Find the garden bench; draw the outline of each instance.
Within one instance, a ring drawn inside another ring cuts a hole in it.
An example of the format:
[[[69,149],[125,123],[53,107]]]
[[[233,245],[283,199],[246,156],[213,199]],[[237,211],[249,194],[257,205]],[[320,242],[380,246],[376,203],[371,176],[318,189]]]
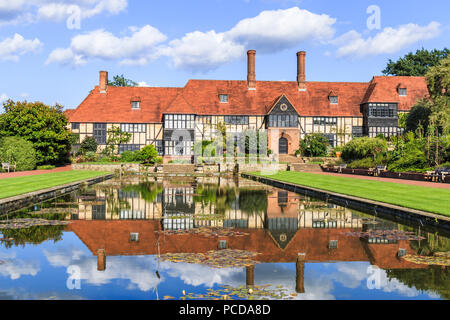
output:
[[[347,168],[347,164],[340,164],[338,167],[338,172],[341,173],[342,173],[342,170],[346,168]]]
[[[436,177],[436,182],[445,182],[446,176],[449,175],[450,175],[450,167],[445,167],[441,168],[437,168],[435,171]]]
[[[448,167],[444,167],[442,168],[438,168],[434,171],[427,171],[426,177],[431,181],[434,182],[445,182],[446,176],[449,175],[450,175],[450,168]]]
[[[387,166],[379,165],[377,166],[376,167],[374,173],[375,176],[379,176],[380,172],[383,172],[387,170]]]
[[[2,163],[2,168],[3,170],[7,170],[8,174],[10,172],[11,168],[13,168],[15,173],[16,169],[16,164],[14,163],[13,165],[9,163]]]

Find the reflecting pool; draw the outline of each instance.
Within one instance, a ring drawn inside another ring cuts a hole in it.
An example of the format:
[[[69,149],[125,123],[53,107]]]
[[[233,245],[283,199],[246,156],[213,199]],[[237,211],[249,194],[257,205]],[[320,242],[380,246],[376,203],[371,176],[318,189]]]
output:
[[[128,178],[124,180],[110,180],[2,217],[0,223],[0,299],[271,299],[448,299],[450,295],[450,276],[448,267],[450,246],[449,236],[441,232],[399,223],[244,179],[196,178],[150,179]]]

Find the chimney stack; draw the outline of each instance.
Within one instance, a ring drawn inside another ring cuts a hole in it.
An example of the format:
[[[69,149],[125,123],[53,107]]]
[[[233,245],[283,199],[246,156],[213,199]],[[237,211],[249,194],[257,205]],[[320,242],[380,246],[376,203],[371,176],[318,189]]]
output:
[[[108,72],[106,71],[100,71],[99,89],[100,93],[106,93],[108,85]]]
[[[255,59],[256,51],[254,50],[250,50],[247,52],[248,58],[248,75],[247,79],[248,83],[248,89],[251,90],[256,90],[256,85],[255,66]]]
[[[306,52],[304,51],[299,51],[301,52],[297,52],[297,79],[298,87],[299,91],[305,91],[307,90],[306,85],[305,66],[305,60]]]

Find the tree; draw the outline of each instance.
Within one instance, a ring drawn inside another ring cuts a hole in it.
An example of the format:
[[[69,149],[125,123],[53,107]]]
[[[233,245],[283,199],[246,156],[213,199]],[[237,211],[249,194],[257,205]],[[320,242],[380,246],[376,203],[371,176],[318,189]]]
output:
[[[304,139],[300,141],[300,149],[303,155],[311,157],[318,157],[327,155],[327,149],[329,145],[329,141],[323,134],[317,133],[312,134],[308,135]]]
[[[79,151],[82,153],[80,154],[85,154],[88,152],[97,152],[98,144],[95,138],[91,136],[86,136],[84,140],[82,141]]]
[[[157,158],[158,158],[158,154],[156,148],[152,145],[147,145],[141,150],[139,156],[139,160],[146,164],[153,164],[155,163]]]
[[[33,170],[36,166],[36,153],[31,142],[19,137],[6,137],[0,140],[0,162],[6,162],[12,164],[16,164],[16,171],[22,171]]]
[[[107,130],[107,136],[105,152],[107,156],[111,158],[114,161],[118,153],[119,145],[122,144],[127,143],[130,141],[132,134],[127,132],[123,132],[118,126],[113,126],[113,127]]]
[[[59,105],[52,106],[48,106],[40,102],[15,102],[9,100],[3,104],[6,113],[0,114],[0,137],[13,136],[19,136],[32,143],[36,153],[37,164],[58,164],[67,162],[69,155],[71,144],[71,134],[67,127],[68,121],[63,111],[63,107]]]
[[[405,126],[406,131],[417,132],[418,128],[422,133],[424,136],[428,130],[429,123],[429,119],[431,112],[431,101],[427,99],[423,99],[418,101],[408,114],[406,119]]]
[[[108,86],[123,87],[129,87],[138,86],[138,82],[137,84],[135,81],[125,78],[123,74],[121,76],[117,75],[113,77],[113,81],[108,81]]]
[[[415,54],[411,52],[407,54],[402,58],[394,62],[390,58],[386,68],[382,71],[384,75],[405,76],[425,76],[430,67],[437,66],[441,60],[447,58],[450,52],[450,50],[446,48],[439,50],[435,49],[431,51],[422,48],[421,50],[417,50]]]

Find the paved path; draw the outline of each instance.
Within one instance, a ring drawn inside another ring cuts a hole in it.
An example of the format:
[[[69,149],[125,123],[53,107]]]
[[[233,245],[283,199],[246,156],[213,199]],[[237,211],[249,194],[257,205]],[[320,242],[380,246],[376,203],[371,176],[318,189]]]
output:
[[[16,177],[28,176],[37,175],[48,173],[57,172],[69,171],[72,170],[72,165],[68,165],[63,167],[58,167],[54,169],[48,170],[40,170],[26,171],[16,172],[4,173],[0,173],[0,179]]]
[[[325,172],[317,172],[317,174],[326,175],[330,175],[340,177],[347,177],[351,178],[360,179],[380,181],[391,182],[401,184],[413,185],[418,186],[422,186],[436,188],[450,189],[450,184],[446,183],[441,183],[421,181],[409,180],[398,179],[379,177],[364,176],[360,175],[348,174],[344,174]]]

